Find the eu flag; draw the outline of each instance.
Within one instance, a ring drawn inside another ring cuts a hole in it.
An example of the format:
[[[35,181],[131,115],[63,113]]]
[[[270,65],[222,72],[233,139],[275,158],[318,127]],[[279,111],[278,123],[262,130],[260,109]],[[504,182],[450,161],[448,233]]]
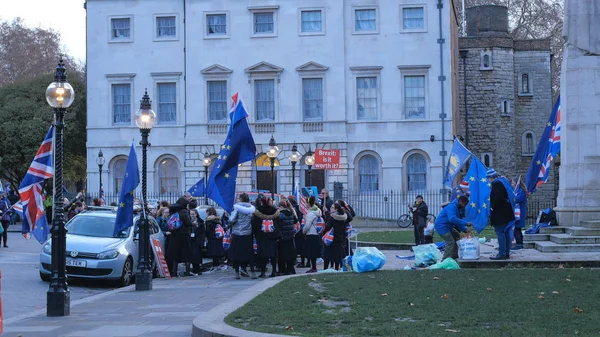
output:
[[[560,152],[561,116],[560,101],[560,97],[558,97],[552,111],[541,138],[537,149],[534,155],[526,177],[526,183],[527,189],[530,193],[534,193],[538,187],[547,181],[551,162],[556,155]]]
[[[453,187],[453,181],[455,177],[471,156],[471,152],[456,138],[454,141],[450,154],[446,171],[445,176],[444,184],[449,187]]]
[[[487,225],[490,212],[490,196],[491,186],[486,177],[486,172],[487,170],[484,164],[474,156],[473,156],[470,167],[465,178],[465,180],[469,182],[469,188],[470,192],[469,203],[466,208],[466,220],[472,223],[474,228],[475,228],[479,234]]]
[[[248,114],[241,99],[237,93],[232,96],[233,104],[230,113],[231,124],[225,141],[222,145],[209,179],[206,194],[210,198],[228,212],[232,211],[235,198],[236,179],[238,170],[238,165],[255,158],[256,150],[255,143],[250,130],[247,120]]]
[[[137,158],[134,146],[132,143],[129,155],[120,196],[116,218],[115,222],[114,235],[115,237],[121,231],[130,227],[133,225],[133,203],[135,190],[140,183],[140,179]]]
[[[204,178],[201,178],[196,184],[191,187],[188,191],[193,197],[199,197],[204,195],[205,194],[204,181],[205,181]]]

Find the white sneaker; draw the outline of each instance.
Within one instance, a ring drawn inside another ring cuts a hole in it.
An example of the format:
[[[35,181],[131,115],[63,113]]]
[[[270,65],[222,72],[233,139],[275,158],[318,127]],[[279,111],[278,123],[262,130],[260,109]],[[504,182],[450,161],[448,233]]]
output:
[[[318,258],[316,262],[318,263],[316,264],[323,264],[324,262],[325,261],[321,258]]]

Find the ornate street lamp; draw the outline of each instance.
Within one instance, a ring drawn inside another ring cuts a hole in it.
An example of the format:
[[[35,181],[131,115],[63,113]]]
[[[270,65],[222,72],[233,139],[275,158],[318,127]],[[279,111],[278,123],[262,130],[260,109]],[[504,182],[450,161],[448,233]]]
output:
[[[47,298],[47,316],[53,317],[70,315],[70,294],[66,278],[66,232],[64,214],[63,191],[63,140],[64,118],[65,111],[74,101],[74,90],[67,80],[66,70],[61,56],[61,58],[56,69],[54,80],[46,89],[46,100],[53,109],[55,122],[55,132],[54,153],[55,157],[54,170],[54,196],[55,208],[51,231],[51,278]]]
[[[310,146],[309,144],[309,149],[305,156],[305,160],[304,161],[308,168],[308,185],[306,186],[312,186],[312,165],[313,167],[315,161],[314,154],[311,150]]]
[[[151,108],[151,102],[146,89],[141,101],[140,106],[135,115],[135,120],[141,134],[142,139],[139,144],[142,145],[142,187],[143,207],[146,207],[147,197],[147,148],[150,144],[148,141],[149,134],[156,121],[156,114]],[[136,291],[152,290],[152,267],[150,263],[150,246],[149,223],[145,210],[143,211],[139,223],[139,252],[138,269],[136,272]]]
[[[99,150],[98,156],[96,160],[99,170],[99,198],[103,199],[104,195],[103,197],[102,178],[102,168],[105,162],[105,159],[103,155],[102,150]]]
[[[204,193],[205,205],[208,205],[207,186],[208,182],[208,170],[211,163],[211,159],[208,153],[209,152],[205,152],[203,160],[204,172]]]
[[[280,151],[276,144],[273,134],[269,142],[269,149],[267,152],[267,156],[268,156],[270,160],[271,174],[272,181],[271,182],[271,198],[274,203],[274,195],[275,183],[274,168],[275,160],[277,157]]]
[[[297,147],[295,143],[294,143],[292,147],[292,151],[289,157],[292,167],[292,192],[294,191],[295,187],[295,168],[297,163],[301,158],[301,156],[297,149]]]

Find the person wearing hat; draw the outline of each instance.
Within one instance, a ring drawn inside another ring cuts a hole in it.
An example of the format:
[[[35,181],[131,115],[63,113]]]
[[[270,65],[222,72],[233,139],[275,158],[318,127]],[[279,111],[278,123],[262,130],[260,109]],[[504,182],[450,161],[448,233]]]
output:
[[[415,242],[415,245],[424,244],[424,230],[427,222],[426,219],[429,212],[427,204],[423,200],[422,195],[417,195],[415,203],[413,206],[409,206],[411,213],[412,211]]]
[[[452,193],[449,201],[442,203],[441,206],[442,208],[446,206],[451,202],[457,199],[461,196],[464,196],[469,197],[470,194],[469,189],[469,182],[465,181],[462,181],[459,185],[455,186],[452,190]]]
[[[510,231],[514,226],[514,193],[509,182],[505,178],[500,176],[492,167],[486,173],[486,177],[491,185],[490,200],[490,221],[496,233],[499,245],[499,250],[498,254],[490,259],[495,260],[505,260],[510,258],[511,238]]]

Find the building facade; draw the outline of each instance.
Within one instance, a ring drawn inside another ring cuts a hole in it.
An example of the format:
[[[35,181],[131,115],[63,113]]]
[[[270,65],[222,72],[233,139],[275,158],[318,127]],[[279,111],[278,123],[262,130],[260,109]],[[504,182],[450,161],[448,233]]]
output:
[[[458,108],[456,92],[458,57],[456,9],[449,0],[294,0],[284,1],[184,0],[176,1],[154,0],[87,0],[88,166],[88,190],[98,190],[97,152],[101,149],[106,160],[103,183],[106,192],[118,193],[123,178],[128,150],[133,139],[137,148],[140,136],[133,117],[146,88],[158,117],[157,124],[151,131],[148,155],[148,189],[161,194],[180,193],[204,176],[203,157],[207,154],[215,158],[227,132],[230,95],[239,92],[249,113],[248,119],[257,147],[257,160],[241,165],[237,181],[238,190],[271,189],[270,163],[265,154],[272,135],[281,150],[276,164],[276,192],[288,194],[293,191],[291,164],[288,158],[294,143],[303,156],[309,149],[340,149],[340,168],[331,170],[312,170],[313,186],[332,188],[334,182],[341,182],[345,189],[367,191],[390,189],[410,191],[439,190],[442,186],[443,168],[452,138],[452,115]],[[307,168],[302,157],[296,168],[296,183],[307,185]]]
[[[538,40],[513,40],[508,33],[508,8],[501,6],[490,5],[467,8],[467,36],[459,38],[460,54],[460,117],[454,120],[458,127],[458,133],[468,147],[486,166],[495,168],[499,173],[508,177],[525,179],[526,175],[551,112],[553,103],[550,59],[550,39]],[[548,182],[539,188],[536,197],[553,200],[555,196],[554,176],[551,172]]]

